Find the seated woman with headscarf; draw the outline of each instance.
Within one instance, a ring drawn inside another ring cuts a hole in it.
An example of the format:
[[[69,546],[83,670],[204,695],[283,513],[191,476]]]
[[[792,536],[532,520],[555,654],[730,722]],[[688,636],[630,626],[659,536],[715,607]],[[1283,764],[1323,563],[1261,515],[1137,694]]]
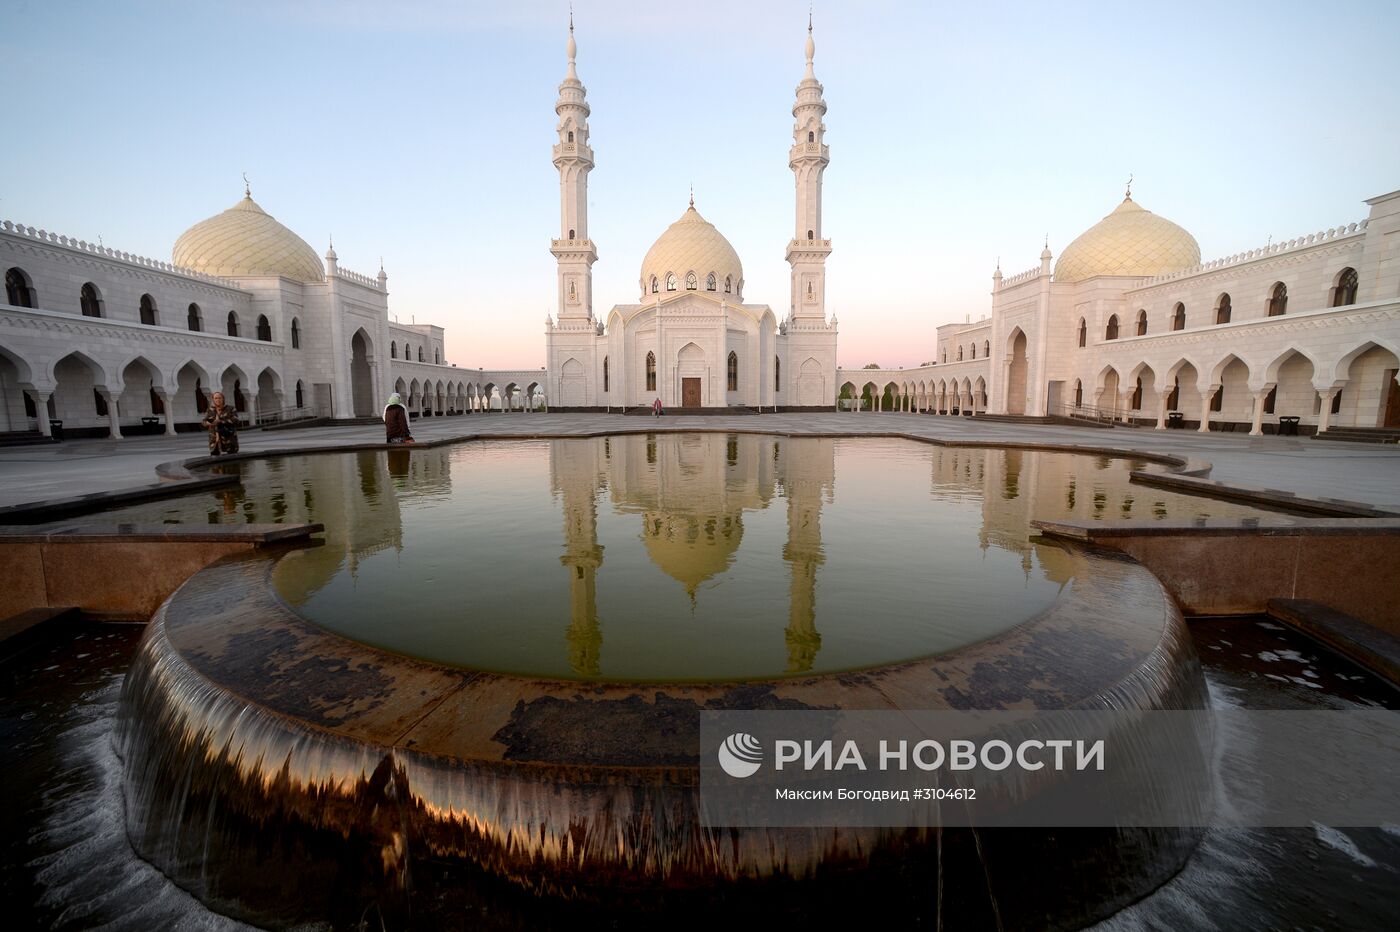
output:
[[[386,442],[391,443],[413,443],[414,439],[409,430],[409,420],[408,413],[402,402],[401,397],[398,393],[393,393],[389,397],[383,413],[383,418],[386,430]]]

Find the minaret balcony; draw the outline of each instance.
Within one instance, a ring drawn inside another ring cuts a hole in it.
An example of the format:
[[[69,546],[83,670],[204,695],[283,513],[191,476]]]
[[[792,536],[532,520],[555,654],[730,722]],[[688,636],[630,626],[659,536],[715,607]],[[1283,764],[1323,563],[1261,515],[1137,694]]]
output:
[[[794,162],[810,160],[819,160],[823,162],[829,162],[829,147],[823,144],[815,142],[802,142],[790,147],[790,161]]]
[[[554,145],[552,151],[554,160],[556,164],[562,161],[578,160],[593,165],[593,152],[590,146],[580,143],[570,143],[566,142]]]
[[[787,248],[787,255],[789,262],[795,256],[800,256],[812,258],[823,258],[832,251],[832,241],[828,239],[792,239]]]

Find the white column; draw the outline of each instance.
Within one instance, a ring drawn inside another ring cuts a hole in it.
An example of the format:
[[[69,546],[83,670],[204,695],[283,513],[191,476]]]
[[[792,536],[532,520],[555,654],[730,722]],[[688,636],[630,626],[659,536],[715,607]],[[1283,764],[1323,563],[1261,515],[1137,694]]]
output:
[[[1329,429],[1332,404],[1339,389],[1333,388],[1318,391],[1321,401],[1317,433],[1323,433]]]
[[[110,439],[124,439],[120,430],[119,415],[116,395],[110,389],[99,387],[98,390],[105,399],[108,408],[109,430]]]
[[[1200,425],[1197,432],[1209,432],[1210,414],[1210,408],[1212,397],[1214,394],[1215,386],[1208,386],[1200,390],[1201,398],[1201,412]]]
[[[1157,421],[1155,429],[1160,430],[1165,430],[1168,410],[1168,392],[1159,387],[1157,388],[1158,402],[1158,412]]]
[[[173,412],[174,400],[172,393],[161,389],[155,389],[156,393],[162,402],[164,425],[164,432],[166,436],[175,436],[176,432]]]
[[[1262,427],[1262,422],[1263,410],[1268,393],[1267,389],[1253,392],[1254,403],[1250,436],[1260,436],[1263,434]]]
[[[51,393],[32,390],[25,390],[35,403],[37,427],[42,437],[52,437],[51,426],[49,422],[48,403]]]

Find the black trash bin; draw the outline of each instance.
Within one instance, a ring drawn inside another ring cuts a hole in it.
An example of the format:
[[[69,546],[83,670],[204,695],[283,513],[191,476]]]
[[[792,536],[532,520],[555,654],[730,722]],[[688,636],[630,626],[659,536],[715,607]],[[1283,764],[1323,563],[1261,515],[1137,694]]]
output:
[[[1184,414],[1181,412],[1170,412],[1167,416],[1167,427],[1170,429],[1184,429]]]
[[[59,441],[63,439],[62,431],[63,427],[63,420],[50,418],[49,421],[50,430],[52,438]]]
[[[1298,436],[1298,428],[1300,421],[1300,416],[1280,416],[1278,432],[1279,436]]]

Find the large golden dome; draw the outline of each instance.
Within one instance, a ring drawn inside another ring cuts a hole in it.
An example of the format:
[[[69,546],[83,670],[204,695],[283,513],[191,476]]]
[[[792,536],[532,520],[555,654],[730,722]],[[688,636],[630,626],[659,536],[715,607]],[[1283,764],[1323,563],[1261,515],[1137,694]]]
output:
[[[667,292],[667,276],[672,273],[676,278],[675,292],[687,291],[687,275],[694,272],[697,291],[707,291],[709,274],[715,274],[715,295],[726,296],[726,278],[731,282],[727,300],[742,301],[742,267],[738,255],[726,238],[697,212],[692,201],[686,212],[657,239],[644,258],[641,271],[642,301],[652,298],[651,280],[654,275],[659,287],[656,293],[664,296]]]
[[[1054,280],[1061,282],[1076,282],[1097,276],[1118,276],[1149,277],[1197,265],[1201,262],[1200,248],[1194,237],[1181,227],[1143,208],[1127,196],[1115,210],[1077,238],[1061,254],[1054,268]]]
[[[171,260],[177,266],[223,277],[262,277],[279,276],[301,282],[324,281],[324,268],[315,251],[303,240],[268,214],[248,195],[242,200],[230,208],[189,228],[175,243]]]

